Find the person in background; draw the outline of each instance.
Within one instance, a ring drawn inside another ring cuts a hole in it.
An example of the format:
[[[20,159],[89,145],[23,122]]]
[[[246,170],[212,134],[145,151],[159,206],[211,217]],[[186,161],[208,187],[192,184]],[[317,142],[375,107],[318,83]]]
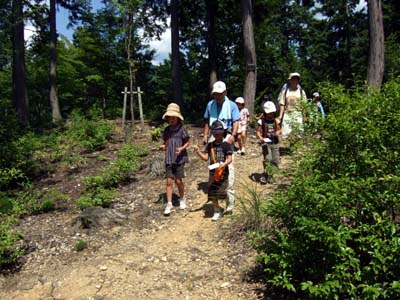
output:
[[[276,116],[276,108],[275,104],[271,101],[264,102],[263,108],[264,112],[262,117],[258,121],[258,125],[256,134],[259,141],[262,146],[263,162],[263,168],[264,172],[259,181],[263,184],[269,183],[273,183],[273,168],[278,168],[280,161],[279,145],[281,132],[279,122]]]
[[[185,177],[184,167],[185,163],[189,161],[187,150],[189,146],[189,136],[183,125],[183,121],[184,119],[180,112],[180,107],[174,103],[170,103],[167,108],[167,109],[162,118],[168,122],[168,124],[163,133],[163,138],[164,142],[160,147],[160,149],[165,151],[166,184],[166,188],[167,204],[164,211],[164,215],[169,215],[173,209],[172,198],[174,181],[177,186],[179,194],[179,209],[186,209],[186,202],[183,178]]]
[[[288,79],[288,84],[284,85],[280,93],[278,98],[279,104],[279,115],[278,119],[281,127],[282,133],[282,139],[285,140],[290,135],[293,130],[293,125],[298,127],[301,132],[303,128],[303,118],[301,108],[301,101],[307,101],[306,94],[299,83],[300,81],[300,74],[296,72],[289,74]]]
[[[227,196],[228,181],[230,171],[228,166],[232,163],[233,145],[223,140],[227,133],[227,131],[223,122],[215,119],[211,126],[211,134],[213,135],[214,139],[207,144],[202,152],[197,144],[194,149],[199,157],[205,161],[209,160],[209,181],[210,183],[208,189],[208,200],[213,202],[214,210],[212,221],[218,221],[222,215],[222,209],[219,204],[219,201],[225,200]]]
[[[240,113],[237,105],[226,96],[226,87],[225,83],[221,81],[216,81],[213,86],[212,93],[213,98],[208,103],[204,115],[205,122],[204,129],[204,145],[212,141],[213,137],[211,136],[209,141],[210,126],[216,119],[221,121],[227,126],[227,136],[223,139],[233,146],[234,144],[234,136],[237,134],[240,117]],[[234,164],[234,155],[232,155],[232,162],[228,165],[229,169],[228,188],[227,188],[229,204],[226,211],[228,213],[232,213],[234,206],[235,198],[234,183],[235,179]]]
[[[315,105],[317,109],[317,110],[324,118],[325,114],[325,111],[323,106],[321,102],[321,97],[319,92],[314,92],[313,95],[313,105]]]
[[[243,97],[239,97],[235,99],[235,103],[236,103],[240,112],[240,119],[238,129],[238,137],[237,135],[238,140],[239,150],[236,152],[243,155],[245,154],[246,143],[247,141],[247,123],[248,125],[250,115],[248,110],[245,106],[245,101]]]

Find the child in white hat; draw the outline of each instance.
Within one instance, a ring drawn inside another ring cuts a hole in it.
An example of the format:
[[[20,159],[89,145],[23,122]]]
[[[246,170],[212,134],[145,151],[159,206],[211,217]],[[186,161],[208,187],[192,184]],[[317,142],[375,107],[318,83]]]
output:
[[[279,121],[276,117],[276,108],[275,104],[271,101],[266,101],[263,106],[264,113],[262,117],[258,120],[257,135],[258,139],[262,146],[263,160],[263,168],[264,172],[260,178],[260,182],[263,184],[269,183],[273,183],[273,178],[274,168],[278,168],[280,161],[279,144],[281,137],[281,131]]]
[[[174,181],[177,186],[179,194],[180,209],[186,209],[186,202],[183,178],[185,177],[184,164],[189,160],[187,150],[186,150],[189,146],[189,135],[183,125],[183,121],[184,119],[180,111],[179,105],[172,103],[168,105],[167,109],[162,118],[167,121],[169,125],[164,129],[163,138],[164,142],[159,148],[165,151],[166,182],[166,186],[167,204],[164,211],[164,215],[169,215],[173,210],[172,198]]]
[[[237,97],[235,101],[237,105],[240,112],[240,118],[237,135],[239,148],[240,149],[236,152],[243,155],[245,154],[246,143],[247,141],[247,123],[248,125],[250,115],[248,110],[245,106],[245,101],[243,97]]]

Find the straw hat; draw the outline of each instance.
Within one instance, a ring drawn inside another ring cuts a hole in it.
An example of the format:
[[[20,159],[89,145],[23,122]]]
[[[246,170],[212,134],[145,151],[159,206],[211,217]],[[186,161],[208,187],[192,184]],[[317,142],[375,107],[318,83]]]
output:
[[[162,117],[163,120],[165,120],[167,116],[173,117],[177,117],[183,121],[184,119],[182,115],[181,114],[179,105],[178,105],[175,103],[170,103],[167,108],[167,110]]]

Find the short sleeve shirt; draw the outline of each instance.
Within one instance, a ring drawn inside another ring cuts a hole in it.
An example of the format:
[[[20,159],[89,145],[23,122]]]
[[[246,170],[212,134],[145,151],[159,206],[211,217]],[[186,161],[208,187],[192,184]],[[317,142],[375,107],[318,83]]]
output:
[[[167,164],[181,164],[189,161],[188,156],[186,149],[178,155],[176,152],[176,148],[181,147],[189,140],[189,136],[186,130],[182,124],[175,129],[173,129],[169,126],[166,127],[163,134],[163,139],[166,145],[166,149],[165,162]]]
[[[302,99],[306,99],[306,95],[303,89],[297,88],[296,90],[292,90],[288,89],[285,94],[285,90],[282,92],[279,100],[279,104],[281,105],[285,105],[285,96],[286,94],[286,112],[291,112],[297,110],[298,105]]]
[[[217,106],[216,101],[215,99],[210,100],[207,105],[204,115],[204,119],[208,119],[209,121],[209,125],[211,125],[212,121],[211,119],[214,118],[218,120],[220,120],[224,122],[228,129],[232,129],[233,127],[233,123],[240,120],[240,113],[238,108],[236,104],[227,97],[225,95],[225,100],[223,101],[229,101],[230,108],[229,113],[230,116],[227,118],[221,116],[221,110],[222,108]],[[217,108],[217,110],[212,109],[215,105]]]
[[[209,163],[210,165],[215,163],[216,162],[223,162],[225,161],[227,156],[233,154],[233,146],[227,142],[224,141],[218,144],[214,141],[215,142],[208,143],[203,151],[209,154]],[[212,148],[214,149],[215,157],[216,161],[214,161],[211,151],[211,147]],[[225,168],[224,172],[224,176],[229,174],[229,168]],[[213,174],[215,170],[211,170],[209,174]]]

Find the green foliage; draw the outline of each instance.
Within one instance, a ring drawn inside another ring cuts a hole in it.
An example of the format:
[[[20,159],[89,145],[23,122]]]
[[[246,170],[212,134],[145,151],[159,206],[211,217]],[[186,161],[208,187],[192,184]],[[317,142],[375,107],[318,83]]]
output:
[[[322,125],[321,140],[315,140],[302,151],[305,155],[293,177],[293,182],[287,190],[277,193],[264,211],[271,217],[278,226],[269,232],[261,231],[254,237],[254,242],[265,265],[266,281],[273,285],[298,293],[302,292],[312,299],[397,299],[400,295],[398,280],[400,274],[397,254],[400,249],[400,229],[397,219],[400,212],[398,200],[400,181],[400,137],[396,133],[400,128],[400,104],[397,100],[400,94],[400,81],[394,81],[386,85],[381,94],[371,90],[368,94],[356,89],[347,93],[343,92],[341,87],[327,89],[323,94],[331,96],[333,109]]]
[[[14,221],[12,218],[3,217],[0,213],[0,266],[2,266],[15,262],[19,256],[23,254],[23,250],[18,246],[18,241],[23,237],[11,228]]]
[[[117,195],[118,194],[116,190],[112,189],[113,190],[103,188],[98,186],[95,190],[87,191],[77,200],[77,204],[82,211],[83,209],[95,206],[108,207],[111,205],[112,201]]]
[[[265,210],[267,206],[267,200],[262,198],[259,192],[256,191],[255,187],[245,186],[245,192],[243,196],[237,197],[237,208],[239,212],[236,222],[238,224],[245,230],[255,231],[265,229],[268,224],[268,217],[266,214]]]
[[[107,144],[108,140],[111,136],[112,130],[113,129],[111,125],[99,121],[97,116],[92,116],[92,120],[85,117],[78,111],[74,111],[71,115],[72,120],[72,124],[68,127],[67,134],[73,141],[82,145],[86,150],[90,151],[94,151],[99,149],[103,147]]]
[[[78,240],[75,245],[75,250],[78,252],[82,251],[88,247],[88,242],[83,240]]]
[[[116,195],[112,189],[127,180],[139,169],[141,157],[148,154],[148,149],[135,145],[125,144],[118,153],[118,157],[116,161],[110,163],[101,169],[99,175],[87,177],[83,180],[86,186],[86,191],[78,200],[78,205],[81,209],[93,206],[100,206],[107,207],[111,204],[112,200]]]
[[[160,127],[156,127],[152,129],[151,132],[152,141],[156,141],[160,140],[160,139],[162,135],[163,129]]]

